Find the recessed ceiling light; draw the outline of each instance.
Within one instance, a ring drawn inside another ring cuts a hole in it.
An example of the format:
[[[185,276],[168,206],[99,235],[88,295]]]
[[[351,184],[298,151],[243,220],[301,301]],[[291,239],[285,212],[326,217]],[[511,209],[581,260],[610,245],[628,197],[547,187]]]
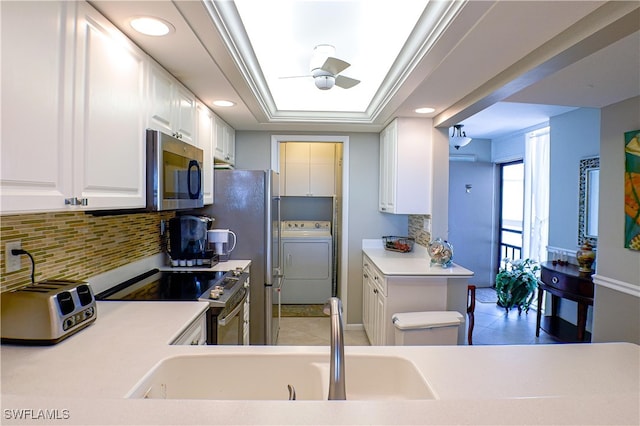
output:
[[[135,17],[130,20],[131,27],[142,34],[153,36],[163,36],[175,31],[175,27],[168,22],[159,18],[144,16]]]
[[[435,108],[427,107],[423,107],[415,109],[415,112],[421,114],[426,114],[435,112]]]
[[[231,107],[235,105],[235,103],[231,101],[225,100],[217,100],[212,102],[213,105],[221,107]]]

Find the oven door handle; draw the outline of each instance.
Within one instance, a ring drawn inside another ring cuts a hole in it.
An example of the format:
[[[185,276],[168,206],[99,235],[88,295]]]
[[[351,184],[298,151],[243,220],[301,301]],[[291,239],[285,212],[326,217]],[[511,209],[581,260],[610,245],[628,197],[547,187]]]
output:
[[[232,311],[223,318],[218,318],[218,325],[224,327],[222,326],[226,326],[228,321],[229,321],[234,318],[233,317],[237,315],[242,308],[245,300],[245,298],[243,298]]]

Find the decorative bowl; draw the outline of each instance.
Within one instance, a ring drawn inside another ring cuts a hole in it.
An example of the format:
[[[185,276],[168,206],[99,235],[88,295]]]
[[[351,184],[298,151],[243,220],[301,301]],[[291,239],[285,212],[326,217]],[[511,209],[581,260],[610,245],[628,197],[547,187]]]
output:
[[[450,267],[452,263],[453,253],[453,247],[448,241],[437,238],[429,244],[428,248],[428,252],[431,259],[431,264],[439,265],[444,268]]]

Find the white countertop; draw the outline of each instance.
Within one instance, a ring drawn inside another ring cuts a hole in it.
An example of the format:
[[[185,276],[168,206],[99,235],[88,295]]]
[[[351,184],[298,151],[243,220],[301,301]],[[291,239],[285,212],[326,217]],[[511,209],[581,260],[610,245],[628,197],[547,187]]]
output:
[[[419,244],[415,244],[413,250],[407,253],[403,253],[385,250],[381,239],[364,239],[362,245],[362,250],[375,264],[384,275],[395,276],[427,276],[455,278],[460,277],[468,278],[473,276],[473,272],[461,266],[454,263],[446,269],[436,265],[431,265],[428,250]]]
[[[537,345],[531,346],[346,347],[344,354],[385,354],[402,356],[410,360],[420,369],[439,399],[419,401],[270,401],[138,400],[122,398],[157,362],[169,356],[184,354],[288,354],[293,352],[329,355],[329,347],[238,346],[168,346],[207,306],[201,302],[98,302],[98,318],[96,323],[54,346],[40,347],[1,346],[2,424],[375,424],[516,424],[638,424],[640,420],[640,346],[630,344]],[[39,410],[58,410],[58,414],[69,418],[49,422],[35,418]],[[27,421],[16,420],[15,415],[31,409]]]

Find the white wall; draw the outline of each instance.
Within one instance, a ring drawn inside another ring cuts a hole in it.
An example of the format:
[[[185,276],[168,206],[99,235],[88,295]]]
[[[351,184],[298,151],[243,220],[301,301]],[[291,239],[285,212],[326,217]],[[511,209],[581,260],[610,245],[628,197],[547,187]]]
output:
[[[592,342],[628,341],[640,344],[640,252],[624,248],[624,178],[625,162],[623,133],[628,131],[640,129],[640,97],[637,97],[603,108],[601,112],[600,155],[600,193],[598,234],[599,232],[597,270],[594,277],[595,289]]]

